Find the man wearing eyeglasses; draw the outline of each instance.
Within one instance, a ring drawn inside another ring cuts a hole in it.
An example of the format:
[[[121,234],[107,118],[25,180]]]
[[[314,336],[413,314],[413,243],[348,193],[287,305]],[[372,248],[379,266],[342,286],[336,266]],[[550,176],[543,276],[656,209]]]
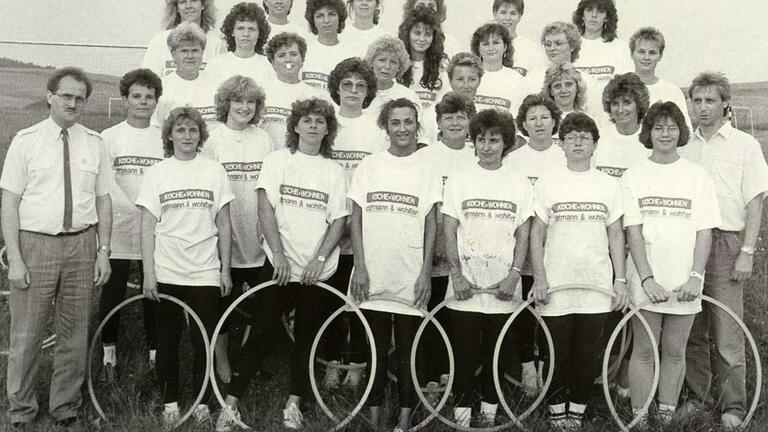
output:
[[[50,117],[16,134],[9,148],[0,180],[2,195],[1,224],[9,262],[11,333],[7,373],[8,415],[12,428],[22,429],[36,418],[38,407],[35,391],[39,371],[42,334],[53,315],[57,337],[50,388],[49,411],[58,424],[68,428],[74,426],[81,403],[81,388],[86,370],[87,339],[93,286],[105,283],[110,276],[109,251],[112,216],[109,189],[111,171],[106,150],[99,135],[79,124],[92,84],[83,71],[77,68],[63,68],[54,72],[47,82],[47,102],[50,107]]]

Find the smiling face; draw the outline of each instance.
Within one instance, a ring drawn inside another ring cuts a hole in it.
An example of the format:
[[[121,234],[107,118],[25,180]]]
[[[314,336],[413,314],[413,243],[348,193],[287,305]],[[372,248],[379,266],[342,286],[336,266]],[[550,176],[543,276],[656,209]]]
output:
[[[504,146],[503,137],[501,133],[493,131],[486,130],[476,136],[475,141],[475,149],[478,162],[483,165],[497,165],[501,163]]]
[[[239,130],[244,129],[254,117],[256,113],[256,102],[253,100],[242,99],[240,100],[230,100],[230,105],[227,117],[227,125]]]
[[[646,73],[655,74],[655,70],[662,57],[659,45],[657,42],[650,40],[638,40],[635,45],[635,49],[632,53],[631,56],[634,63],[636,72],[641,73]]]
[[[232,35],[234,38],[236,46],[236,50],[243,52],[255,52],[255,46],[259,36],[258,24],[254,21],[241,21],[237,20],[234,25]]]
[[[272,63],[272,66],[275,71],[277,76],[283,81],[287,81],[298,78],[299,73],[303,66],[303,60],[300,49],[296,43],[291,43],[293,44],[283,46],[276,50]]]
[[[177,5],[178,13],[182,21],[195,23],[199,25],[201,22],[202,13],[203,9],[203,4],[202,0],[178,0]]]
[[[173,144],[174,157],[181,160],[191,160],[196,156],[198,147],[200,142],[200,131],[199,127],[192,119],[186,118],[181,118],[173,125],[169,139]]]
[[[559,107],[564,111],[569,111],[573,110],[575,100],[578,90],[578,86],[575,80],[564,76],[552,82],[550,86],[550,94]]]
[[[372,66],[374,74],[378,82],[387,85],[391,85],[400,69],[400,62],[398,56],[394,53],[387,51],[380,51],[373,59],[373,64]]]
[[[613,118],[618,128],[619,127],[635,127],[639,124],[637,105],[635,100],[628,95],[620,95],[611,101],[610,108],[611,117]]]
[[[339,96],[340,105],[353,111],[358,111],[362,109],[362,106],[368,91],[368,83],[363,77],[356,73],[352,73],[340,81],[338,92]]]
[[[322,139],[328,134],[326,117],[320,114],[311,113],[300,118],[294,130],[299,136],[299,146],[306,145],[313,147],[318,147],[322,144]]]
[[[449,141],[456,142],[465,141],[469,130],[469,117],[466,112],[459,111],[454,113],[445,113],[441,115],[437,122],[440,133],[441,132],[443,141]]]
[[[655,122],[650,135],[652,147],[654,153],[668,153],[675,152],[679,142],[680,134],[680,130],[676,122],[672,119],[668,117],[664,117],[659,119]]]
[[[454,68],[452,77],[450,83],[452,90],[462,95],[468,100],[474,100],[476,93],[481,81],[479,72],[476,68],[469,66],[458,66]]]
[[[409,34],[410,40],[410,44],[412,52],[423,56],[432,44],[434,37],[433,28],[423,23],[416,23],[411,29]]]
[[[196,76],[199,72],[203,57],[203,48],[198,42],[187,42],[179,45],[176,49],[171,52],[173,58],[177,66],[177,72],[183,76]]]
[[[568,162],[580,162],[589,161],[596,147],[596,144],[593,139],[592,134],[588,131],[578,131],[574,130],[565,135],[563,141],[563,148]]]
[[[694,88],[691,99],[695,116],[697,117],[701,126],[707,127],[719,125],[725,116],[725,109],[728,105],[728,101],[723,100],[716,86],[699,86]]]
[[[325,36],[334,36],[338,34],[339,22],[340,17],[335,9],[326,6],[319,9],[314,13],[313,18],[316,29],[317,27],[318,36],[322,35]]]
[[[75,124],[80,118],[85,106],[87,89],[86,84],[77,80],[70,76],[65,76],[58,82],[58,88],[55,93],[47,92],[47,100],[50,105],[50,113],[51,117],[57,124],[63,128],[68,128]]]
[[[530,139],[539,142],[545,141],[551,139],[554,124],[554,120],[550,111],[544,105],[539,105],[529,108],[523,121],[523,125],[528,133]]]
[[[392,146],[401,149],[403,149],[416,144],[416,138],[418,127],[416,113],[412,108],[406,107],[393,108],[390,113],[387,124],[387,131]]]
[[[572,51],[566,35],[564,32],[554,33],[545,35],[543,41],[545,52],[550,62],[555,63],[571,62]]]
[[[503,3],[494,13],[494,19],[508,29],[512,35],[516,33],[516,28],[520,21],[522,16],[515,5],[511,3]]]
[[[292,5],[292,0],[265,0],[267,7],[269,15],[275,18],[286,18]]]
[[[128,119],[143,120],[149,120],[151,117],[157,105],[157,99],[155,95],[155,89],[141,84],[132,84],[129,88],[127,96],[123,98],[127,113]]]
[[[487,38],[481,41],[478,46],[478,52],[484,64],[493,63],[501,63],[507,47],[506,47],[501,36],[492,32]]]
[[[597,7],[591,6],[584,9],[583,17],[583,21],[585,26],[585,33],[602,34],[602,30],[607,16],[607,12],[600,10]]]

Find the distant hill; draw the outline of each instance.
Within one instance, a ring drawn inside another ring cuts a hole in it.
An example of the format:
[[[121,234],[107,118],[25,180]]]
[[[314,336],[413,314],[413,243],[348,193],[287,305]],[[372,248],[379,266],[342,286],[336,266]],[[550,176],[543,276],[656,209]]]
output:
[[[0,68],[21,68],[44,69],[54,69],[54,66],[42,66],[29,62],[24,62],[3,57],[0,57]]]

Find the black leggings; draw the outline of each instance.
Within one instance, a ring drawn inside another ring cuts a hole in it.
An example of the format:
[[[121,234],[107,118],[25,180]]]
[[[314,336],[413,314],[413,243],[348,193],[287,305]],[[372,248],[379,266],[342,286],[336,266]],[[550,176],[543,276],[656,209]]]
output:
[[[103,319],[111,310],[125,299],[130,270],[131,260],[121,259],[110,259],[111,275],[107,282],[103,285],[99,305],[99,322]],[[148,349],[153,350],[157,347],[156,307],[154,302],[147,299],[142,299],[144,326]],[[108,345],[117,343],[121,312],[117,312],[105,325],[102,334],[102,343]],[[142,264],[139,260],[139,285],[143,279]]]
[[[363,326],[355,312],[343,312],[341,317],[334,320],[323,339],[323,358],[330,361],[335,360],[341,362],[346,358],[348,362],[359,363],[364,363],[369,355],[366,335]],[[347,294],[354,262],[353,255],[340,255],[338,267],[335,273],[327,280],[327,284],[335,288],[343,294]],[[342,300],[334,297],[329,305],[328,315],[346,303]],[[349,342],[348,349],[346,342],[349,334]]]
[[[600,345],[601,336],[608,313],[599,313],[595,314],[572,314],[543,318],[552,335],[555,351],[555,366],[552,383],[547,393],[549,404],[557,404],[569,401],[581,404],[586,404],[596,375],[599,368],[599,359],[604,345]]]
[[[424,373],[425,377],[423,384],[432,381],[439,383],[441,375],[449,373],[448,355],[446,345],[434,322],[430,322],[425,329],[421,341],[418,351],[418,360],[419,374]],[[431,277],[431,296],[427,306],[428,311],[432,311],[435,307],[445,299],[446,292],[449,280],[448,276]],[[436,321],[442,326],[450,340],[453,340],[452,326],[450,324],[450,316],[446,308],[442,308],[435,316]]]
[[[422,320],[421,316],[414,316],[370,310],[364,310],[364,314],[370,325],[376,344],[377,367],[374,373],[373,387],[366,405],[379,407],[383,405],[387,380],[389,353],[394,321],[394,335],[397,360],[397,376],[398,400],[400,408],[414,408],[416,397],[411,375],[410,361],[412,344],[416,331]],[[370,363],[368,369],[370,375]]]
[[[497,404],[499,400],[495,387],[493,377],[493,355],[499,334],[510,314],[487,314],[452,310],[448,310],[453,332],[452,342],[456,361],[456,371],[454,387],[455,405],[461,407],[473,406],[473,395],[477,388],[477,381],[474,376],[478,366],[482,365],[480,384],[480,392],[485,403]],[[502,354],[510,350],[502,349]],[[504,363],[506,359],[500,359],[500,363]]]
[[[522,311],[515,321],[512,327],[511,332],[513,336],[518,354],[520,357],[520,362],[523,363],[534,361],[535,347],[535,334],[537,326],[537,321],[533,314],[527,310]],[[533,284],[534,280],[533,276],[527,275],[521,275],[522,293],[522,299],[526,300]],[[530,305],[535,308],[535,303]]]
[[[164,403],[177,402],[179,398],[179,369],[183,366],[179,365],[179,345],[182,330],[185,325],[185,319],[181,307],[167,300],[162,300],[158,306],[158,341],[156,371]],[[209,338],[211,337],[219,318],[218,305],[220,294],[220,288],[216,286],[183,286],[158,283],[158,289],[159,293],[173,296],[187,304],[201,319]],[[204,343],[196,324],[190,318],[190,338],[193,350],[193,362],[192,366],[193,384],[195,395],[203,384],[206,364]],[[210,398],[211,391],[209,385],[204,392],[203,404]]]

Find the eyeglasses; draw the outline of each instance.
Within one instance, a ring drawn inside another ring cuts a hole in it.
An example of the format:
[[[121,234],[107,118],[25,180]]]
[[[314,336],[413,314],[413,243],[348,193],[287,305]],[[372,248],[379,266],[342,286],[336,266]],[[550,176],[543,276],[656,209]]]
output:
[[[593,142],[593,138],[591,134],[583,134],[581,135],[569,135],[564,138],[564,142],[571,144],[578,142],[581,143],[589,143]]]
[[[657,134],[662,134],[665,132],[668,134],[678,133],[680,128],[676,125],[663,126],[661,125],[657,125],[653,127],[652,131]]]
[[[367,82],[363,81],[357,81],[343,80],[340,84],[340,88],[345,91],[367,91],[368,87]]]
[[[70,94],[67,94],[53,93],[67,103],[73,102],[74,100],[75,104],[82,104],[86,102],[86,98],[83,98],[83,97]]]

